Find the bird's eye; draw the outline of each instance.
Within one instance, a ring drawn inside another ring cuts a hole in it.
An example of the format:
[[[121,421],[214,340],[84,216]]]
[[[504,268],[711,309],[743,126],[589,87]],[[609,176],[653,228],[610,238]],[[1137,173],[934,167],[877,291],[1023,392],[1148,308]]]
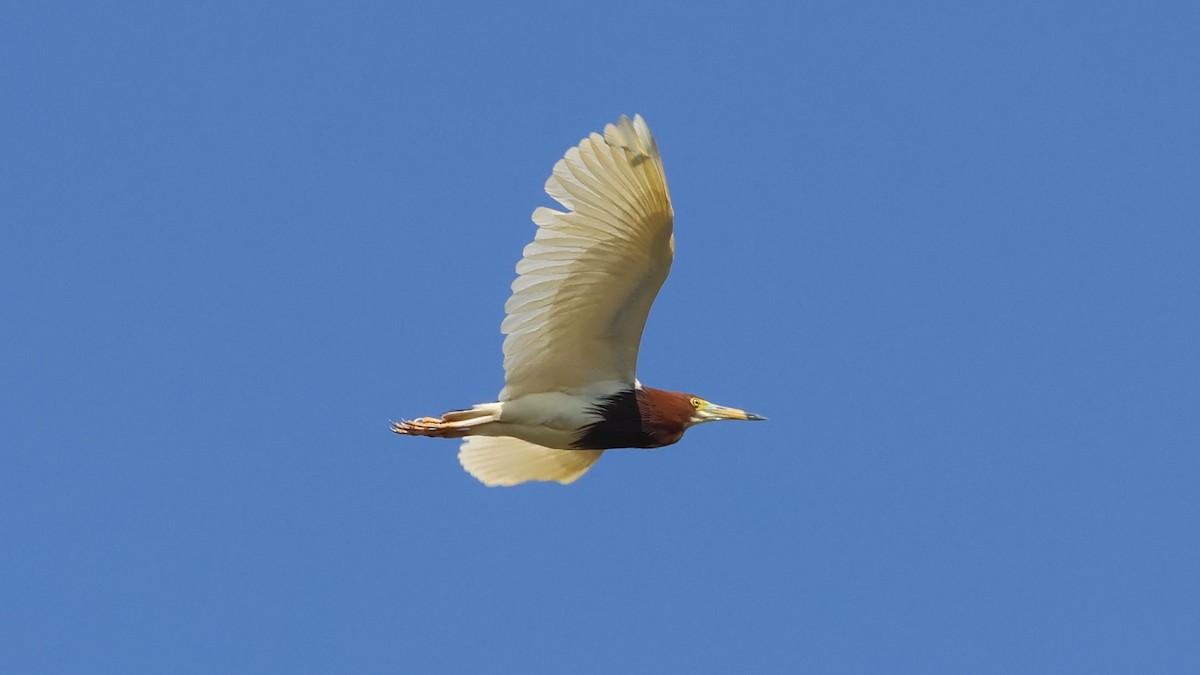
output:
[[[698,409],[702,406],[703,400],[694,397],[689,400],[693,408]]]

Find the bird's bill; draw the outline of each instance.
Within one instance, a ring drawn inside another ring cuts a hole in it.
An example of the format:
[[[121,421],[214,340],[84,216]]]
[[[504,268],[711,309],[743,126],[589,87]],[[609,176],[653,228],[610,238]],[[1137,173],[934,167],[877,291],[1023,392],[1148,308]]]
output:
[[[765,420],[766,418],[743,410],[729,407],[721,406],[713,404],[709,404],[700,411],[706,421],[730,420],[759,421]]]

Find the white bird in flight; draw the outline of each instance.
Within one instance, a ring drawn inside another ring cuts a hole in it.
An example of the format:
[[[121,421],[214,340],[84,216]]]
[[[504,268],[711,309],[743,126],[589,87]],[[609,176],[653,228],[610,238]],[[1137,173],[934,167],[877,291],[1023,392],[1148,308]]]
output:
[[[442,415],[392,423],[392,432],[403,435],[466,439],[458,452],[461,466],[488,486],[507,486],[532,481],[555,481],[567,485],[582,476],[608,448],[657,448],[677,442],[689,426],[714,420],[760,420],[764,418],[741,410],[715,405],[693,395],[644,387],[635,377],[639,345],[649,310],[670,269],[674,253],[673,212],[659,150],[643,118],[639,115],[606,125],[603,136],[593,133],[569,150],[556,165],[544,188],[566,211],[538,207],[531,216],[538,228],[534,241],[525,247],[502,322],[505,385],[497,400]]]

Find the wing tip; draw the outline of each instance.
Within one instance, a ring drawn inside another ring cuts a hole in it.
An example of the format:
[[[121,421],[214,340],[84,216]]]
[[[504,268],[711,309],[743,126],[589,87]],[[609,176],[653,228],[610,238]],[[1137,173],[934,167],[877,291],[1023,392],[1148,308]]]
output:
[[[635,113],[632,119],[627,115],[622,114],[616,123],[610,123],[605,126],[604,135],[605,141],[610,145],[620,147],[638,156],[653,159],[659,156],[657,145],[648,125],[639,113]]]

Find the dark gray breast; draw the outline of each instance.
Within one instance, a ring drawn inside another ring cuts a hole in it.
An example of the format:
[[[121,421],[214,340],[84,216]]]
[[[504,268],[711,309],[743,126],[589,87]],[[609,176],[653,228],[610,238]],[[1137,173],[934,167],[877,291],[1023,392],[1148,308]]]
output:
[[[590,410],[601,419],[585,427],[574,444],[577,449],[646,448],[656,448],[675,443],[681,438],[689,423],[689,395],[662,391],[646,387],[636,390],[628,390],[603,398]]]
[[[662,445],[649,435],[643,427],[643,416],[637,391],[627,390],[601,399],[590,411],[599,416],[600,420],[584,427],[574,446],[577,449],[650,448]]]

